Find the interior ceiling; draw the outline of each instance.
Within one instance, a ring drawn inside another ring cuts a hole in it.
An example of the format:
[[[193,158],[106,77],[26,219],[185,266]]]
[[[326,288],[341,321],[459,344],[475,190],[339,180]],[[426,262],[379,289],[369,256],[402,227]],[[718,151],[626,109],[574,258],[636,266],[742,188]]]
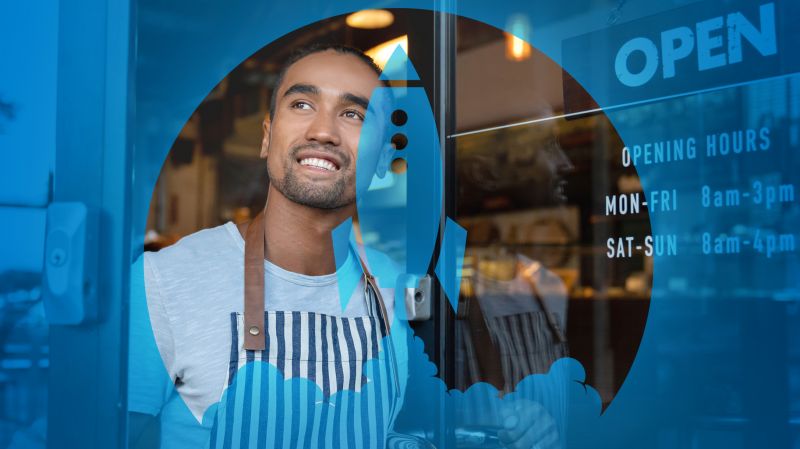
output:
[[[510,61],[505,58],[504,33],[498,29],[474,20],[459,18],[457,22],[456,100],[457,128],[460,131],[508,123],[542,115],[542,106],[557,111],[563,109],[560,68],[542,54],[534,50],[532,58],[519,62]],[[295,49],[314,43],[344,43],[365,50],[424,26],[427,21],[432,27],[435,21],[431,12],[417,10],[394,10],[395,22],[387,28],[375,30],[354,29],[346,25],[344,15],[330,18],[285,36],[253,55],[248,62],[257,64],[266,72],[276,72]]]
[[[562,70],[560,66],[540,52],[534,49],[530,58],[517,62],[505,58],[505,41],[494,42],[464,51],[457,56],[456,65],[456,130],[459,132],[501,125],[550,116],[563,110]]]
[[[418,27],[429,21],[433,27],[433,17],[431,12],[416,10],[393,10],[396,19],[393,24],[383,29],[365,30],[348,27],[345,22],[346,15],[333,17],[317,23],[312,26],[286,35],[252,56],[260,62],[266,64],[268,70],[279,66],[291,53],[293,49],[312,44],[329,42],[344,43],[365,50],[407,33],[412,27]],[[504,39],[502,31],[477,21],[459,17],[457,21],[457,53]]]

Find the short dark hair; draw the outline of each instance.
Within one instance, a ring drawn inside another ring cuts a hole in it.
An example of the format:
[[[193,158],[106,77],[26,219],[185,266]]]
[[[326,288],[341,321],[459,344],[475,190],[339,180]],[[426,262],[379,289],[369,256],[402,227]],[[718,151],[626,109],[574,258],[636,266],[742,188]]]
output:
[[[269,107],[269,116],[271,121],[274,116],[277,100],[278,91],[288,69],[300,60],[310,55],[326,51],[334,51],[343,55],[352,55],[357,57],[372,69],[376,74],[380,76],[382,71],[372,58],[359,49],[351,46],[340,44],[315,44],[298,49],[292,53],[279,72],[271,95]]]

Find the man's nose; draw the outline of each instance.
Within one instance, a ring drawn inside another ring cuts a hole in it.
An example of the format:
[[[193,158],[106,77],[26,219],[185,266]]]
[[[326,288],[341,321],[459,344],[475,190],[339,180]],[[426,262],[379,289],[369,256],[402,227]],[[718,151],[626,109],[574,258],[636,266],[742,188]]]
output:
[[[306,139],[310,141],[315,141],[321,144],[329,144],[335,146],[340,146],[340,138],[338,126],[334,115],[322,112],[318,112],[314,117],[312,121],[310,122],[306,132]]]
[[[558,168],[561,173],[569,173],[575,170],[575,166],[560,146],[557,146],[557,164]]]

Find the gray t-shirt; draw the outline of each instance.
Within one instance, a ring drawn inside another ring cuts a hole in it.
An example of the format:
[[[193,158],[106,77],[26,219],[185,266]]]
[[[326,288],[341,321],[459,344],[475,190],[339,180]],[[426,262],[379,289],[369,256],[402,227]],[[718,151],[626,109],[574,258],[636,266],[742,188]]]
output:
[[[132,275],[131,322],[131,363],[129,385],[129,410],[153,415],[162,414],[162,422],[170,420],[173,414],[176,422],[197,426],[209,406],[219,401],[224,389],[231,351],[231,312],[242,312],[244,293],[244,241],[235,224],[229,223],[197,232],[156,253],[147,252],[135,263]],[[338,280],[349,276],[361,276],[361,268],[354,252],[350,251],[347,259],[335,273],[321,276],[310,276],[289,272],[265,260],[266,310],[307,311],[349,317],[368,315],[362,277],[343,311],[341,305]],[[393,290],[382,286],[381,291],[391,320],[393,316]],[[407,361],[398,360],[403,390],[407,373]],[[181,397],[196,421],[187,420]],[[386,256],[368,250],[368,260]]]

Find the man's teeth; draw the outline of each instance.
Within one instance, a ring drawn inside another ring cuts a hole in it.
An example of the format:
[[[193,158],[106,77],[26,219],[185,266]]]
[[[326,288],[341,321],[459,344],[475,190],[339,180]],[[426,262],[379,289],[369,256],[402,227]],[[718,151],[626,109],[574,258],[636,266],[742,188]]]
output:
[[[325,169],[331,171],[335,171],[337,170],[335,165],[329,161],[323,159],[315,158],[305,158],[300,160],[300,164],[306,166],[313,166]]]

